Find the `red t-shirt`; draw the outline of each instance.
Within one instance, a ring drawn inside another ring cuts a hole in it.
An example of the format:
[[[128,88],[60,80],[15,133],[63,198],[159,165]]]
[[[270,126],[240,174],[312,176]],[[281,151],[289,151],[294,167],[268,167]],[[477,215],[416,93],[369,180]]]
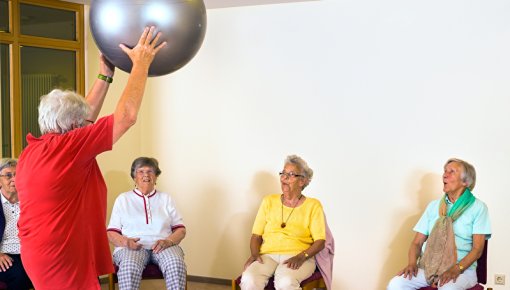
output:
[[[64,134],[45,134],[39,138],[27,135],[28,145],[21,154],[17,168],[16,184],[20,202],[19,236],[21,241],[21,256],[26,270],[37,290],[52,289],[99,289],[97,276],[113,272],[111,256],[105,227],[106,219],[107,193],[106,185],[95,158],[98,154],[112,149],[113,139],[113,114],[98,120],[95,124],[76,129]]]

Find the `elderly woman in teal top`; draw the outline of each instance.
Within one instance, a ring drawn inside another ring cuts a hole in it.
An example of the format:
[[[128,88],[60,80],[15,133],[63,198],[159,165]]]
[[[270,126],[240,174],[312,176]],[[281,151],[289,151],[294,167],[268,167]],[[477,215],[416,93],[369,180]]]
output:
[[[443,182],[443,190],[445,194],[441,199],[431,202],[415,227],[416,234],[408,253],[408,264],[390,281],[387,290],[406,289],[418,289],[431,285],[435,286],[442,290],[466,290],[477,284],[476,267],[476,262],[483,252],[485,240],[490,238],[491,230],[487,206],[472,194],[476,179],[476,172],[472,165],[462,160],[452,158],[447,161],[444,167]]]

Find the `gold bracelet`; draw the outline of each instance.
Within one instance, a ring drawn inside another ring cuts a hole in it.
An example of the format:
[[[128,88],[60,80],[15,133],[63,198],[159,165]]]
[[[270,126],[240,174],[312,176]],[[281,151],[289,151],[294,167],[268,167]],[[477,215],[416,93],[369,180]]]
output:
[[[104,81],[108,83],[112,83],[113,82],[113,78],[102,74],[98,74],[97,78]]]
[[[464,267],[459,263],[457,264],[461,274],[464,272]]]
[[[309,254],[305,251],[303,251],[303,253],[306,259],[310,258],[309,257]]]

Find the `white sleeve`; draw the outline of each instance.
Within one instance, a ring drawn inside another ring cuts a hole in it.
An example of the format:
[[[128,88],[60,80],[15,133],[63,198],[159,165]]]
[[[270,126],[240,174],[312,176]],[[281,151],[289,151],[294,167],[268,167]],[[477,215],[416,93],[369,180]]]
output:
[[[121,194],[116,198],[112,211],[109,223],[107,229],[108,231],[113,230],[111,231],[116,231],[120,233],[122,233],[122,221],[121,217],[122,211],[122,200],[124,200],[124,194]]]
[[[171,223],[172,231],[175,227],[180,226],[184,226],[183,220],[181,215],[177,209],[173,200],[170,195],[168,195],[169,199],[168,203],[169,217],[171,219]]]

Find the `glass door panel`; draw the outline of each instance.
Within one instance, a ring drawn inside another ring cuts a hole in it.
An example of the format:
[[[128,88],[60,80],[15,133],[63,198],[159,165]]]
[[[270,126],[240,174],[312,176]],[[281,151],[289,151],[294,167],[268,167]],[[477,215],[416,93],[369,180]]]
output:
[[[9,4],[7,0],[0,0],[0,32],[8,32],[10,31],[9,26]]]
[[[5,44],[0,44],[0,81],[1,85],[0,94],[0,128],[2,128],[1,135],[0,143],[1,147],[1,157],[11,157],[11,145],[11,125],[10,102],[10,68],[9,45]]]
[[[22,126],[22,136],[25,136],[28,132],[39,138],[40,132],[38,122],[38,107],[41,96],[46,94],[56,88],[76,91],[76,53],[72,51],[52,49],[25,46],[21,48],[21,82]],[[26,139],[23,137],[23,149],[26,145]]]
[[[20,6],[20,20],[21,34],[49,38],[53,38],[67,40],[76,40],[76,11],[71,11],[21,3]]]

